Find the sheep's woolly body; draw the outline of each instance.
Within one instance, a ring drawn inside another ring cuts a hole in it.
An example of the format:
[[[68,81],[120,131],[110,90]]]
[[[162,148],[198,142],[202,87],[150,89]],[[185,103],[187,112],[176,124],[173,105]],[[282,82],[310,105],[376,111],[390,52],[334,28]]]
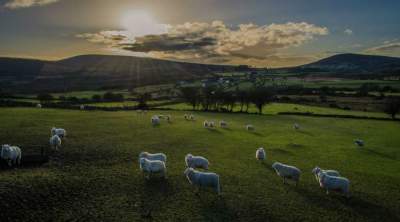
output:
[[[285,179],[289,179],[295,181],[297,186],[297,184],[300,178],[301,172],[299,169],[293,166],[288,165],[277,162],[275,162],[272,166],[272,168],[276,171],[277,175],[278,175],[283,178],[285,184]]]
[[[197,186],[201,188],[205,188],[207,187],[211,188],[220,195],[221,190],[220,187],[219,175],[215,173],[207,172],[203,172],[197,171],[192,168],[187,168],[184,173],[191,184]]]
[[[330,176],[325,173],[321,173],[321,174],[319,177],[319,182],[321,187],[325,189],[326,189],[327,194],[329,194],[329,191],[337,191],[341,192],[347,196],[345,197],[349,197],[350,195],[350,182],[347,178],[341,177]]]
[[[255,130],[254,126],[249,124],[250,125],[246,125],[246,130],[249,131],[254,131]]]
[[[340,175],[340,173],[338,171],[334,170],[324,170],[320,168],[317,165],[312,171],[312,172],[315,176],[315,177],[318,182],[321,174],[324,173],[330,176],[334,176],[339,177]]]
[[[228,123],[224,121],[220,121],[219,123],[221,128],[227,128],[228,127]]]
[[[150,160],[156,160],[163,161],[166,165],[167,157],[165,154],[161,153],[156,153],[152,154],[147,152],[141,152],[139,155],[139,161],[142,157],[143,158]]]
[[[159,125],[160,123],[160,118],[158,116],[154,116],[151,118],[151,122],[153,126]]]
[[[155,173],[160,174],[165,178],[166,178],[166,171],[167,173],[165,162],[158,160],[149,160],[145,158],[140,158],[140,168],[142,171],[143,172],[148,174],[147,176],[149,179],[149,176]]]
[[[16,165],[21,165],[22,153],[20,148],[16,146],[12,146],[5,144],[6,145],[2,145],[2,147],[0,155],[1,159],[7,161],[9,166]]]
[[[50,138],[49,143],[50,141],[50,145],[53,149],[58,150],[61,146],[61,139],[58,135],[54,135]]]
[[[266,158],[266,154],[264,148],[259,148],[258,150],[257,148],[256,155],[256,159],[261,160],[265,160]]]
[[[207,159],[201,156],[194,156],[191,154],[187,154],[185,158],[186,166],[190,168],[202,168],[208,170],[209,162]]]

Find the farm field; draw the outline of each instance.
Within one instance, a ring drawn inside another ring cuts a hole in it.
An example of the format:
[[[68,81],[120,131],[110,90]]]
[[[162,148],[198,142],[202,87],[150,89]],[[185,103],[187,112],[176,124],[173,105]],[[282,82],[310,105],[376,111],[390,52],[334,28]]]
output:
[[[305,117],[275,115],[282,105],[273,104],[266,107],[268,115],[230,114],[194,112],[197,121],[184,121],[182,111],[151,111],[146,114],[131,112],[74,111],[70,110],[20,108],[0,108],[0,144],[6,143],[20,146],[26,153],[39,152],[38,147],[47,147],[51,126],[64,127],[69,132],[57,159],[42,166],[26,166],[19,169],[0,170],[0,221],[138,221],[143,220],[166,221],[400,221],[400,194],[397,186],[400,182],[400,139],[397,135],[400,130],[399,122]],[[222,190],[220,198],[210,191],[201,191],[199,196],[195,196],[194,189],[182,173],[185,169],[184,156],[188,153],[206,156],[211,162],[210,170],[220,175]],[[326,168],[339,170],[342,175],[350,179],[352,196],[348,201],[337,194],[326,195],[310,172],[315,165]],[[137,156],[143,150],[151,152],[163,152],[167,154],[168,179],[145,180],[139,169]],[[298,188],[291,184],[283,185],[281,180],[271,168],[271,164],[276,161],[294,165],[302,170],[302,175]],[[224,120],[230,124],[228,129],[204,129],[201,123],[206,120]],[[157,127],[151,127],[150,117],[155,114],[172,114],[172,123],[163,122]],[[262,146],[266,150],[267,160],[261,163],[255,160],[255,150]],[[366,144],[363,148],[356,147],[352,141],[357,138],[363,139]],[[244,124],[254,124],[256,132],[246,132]],[[302,129],[296,132],[292,127],[293,123],[299,123]],[[302,112],[306,107],[297,105]]]

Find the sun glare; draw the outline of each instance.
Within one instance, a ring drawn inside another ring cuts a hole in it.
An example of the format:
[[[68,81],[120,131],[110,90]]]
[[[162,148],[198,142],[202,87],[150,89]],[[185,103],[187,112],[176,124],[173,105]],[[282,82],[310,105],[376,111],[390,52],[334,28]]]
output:
[[[139,36],[153,34],[159,34],[160,32],[164,32],[163,27],[163,25],[159,24],[152,16],[151,14],[146,11],[142,10],[133,10],[126,12],[122,15],[121,20],[121,26],[135,36]]]

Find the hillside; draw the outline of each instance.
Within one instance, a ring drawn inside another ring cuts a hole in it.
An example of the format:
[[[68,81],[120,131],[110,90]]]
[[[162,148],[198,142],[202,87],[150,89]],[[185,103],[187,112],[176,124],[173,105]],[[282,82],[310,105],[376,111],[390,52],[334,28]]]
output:
[[[298,69],[306,69],[318,71],[338,73],[347,73],[368,74],[372,74],[395,73],[400,71],[400,58],[383,56],[368,55],[354,54],[339,54],[318,61],[313,63],[296,67]]]
[[[21,91],[54,91],[89,90],[113,88],[127,88],[144,85],[166,83],[173,83],[180,80],[188,80],[204,78],[213,74],[214,72],[223,70],[229,66],[208,65],[169,61],[149,58],[143,58],[123,56],[91,55],[82,55],[54,62],[25,59],[5,58],[0,58],[0,85],[4,90]]]

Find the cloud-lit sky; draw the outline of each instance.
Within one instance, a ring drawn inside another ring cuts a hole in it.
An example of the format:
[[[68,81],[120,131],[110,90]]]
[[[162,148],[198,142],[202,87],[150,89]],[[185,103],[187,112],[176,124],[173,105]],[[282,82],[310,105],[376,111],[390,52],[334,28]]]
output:
[[[0,0],[0,56],[27,57],[53,60],[81,54],[115,54],[152,57],[205,63],[244,64],[262,67],[273,67],[299,65],[338,53],[361,53],[394,56],[400,56],[400,0],[233,0],[56,0]]]

